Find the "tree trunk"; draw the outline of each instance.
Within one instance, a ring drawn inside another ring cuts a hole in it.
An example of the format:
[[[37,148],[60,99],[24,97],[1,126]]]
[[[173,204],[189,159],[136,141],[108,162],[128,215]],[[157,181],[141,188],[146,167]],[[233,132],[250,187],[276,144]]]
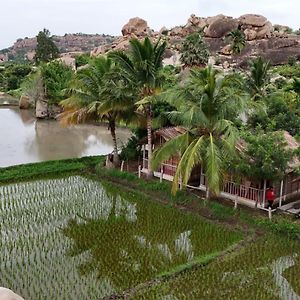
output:
[[[153,177],[152,164],[152,121],[151,108],[148,108],[147,115],[147,130],[148,148],[148,171],[147,178],[149,179]]]
[[[116,128],[115,121],[110,121],[110,128],[111,134],[113,141],[113,149],[114,147],[113,154],[113,163],[115,167],[118,167],[120,164],[120,160],[118,152],[117,142],[116,135]]]

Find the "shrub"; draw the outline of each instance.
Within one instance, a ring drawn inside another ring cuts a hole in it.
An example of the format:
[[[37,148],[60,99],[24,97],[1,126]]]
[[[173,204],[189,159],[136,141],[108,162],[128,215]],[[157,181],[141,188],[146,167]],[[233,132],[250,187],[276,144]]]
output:
[[[52,103],[58,103],[64,99],[65,89],[69,87],[71,80],[73,76],[73,72],[71,68],[62,63],[57,61],[54,61],[47,64],[42,65],[41,70],[41,74],[46,92],[46,96],[50,101]]]
[[[231,49],[234,54],[238,54],[241,53],[246,44],[245,36],[244,32],[239,29],[235,29],[228,34],[228,37],[231,41]]]
[[[204,41],[202,37],[202,33],[196,32],[186,37],[186,38],[182,44],[181,53],[181,61],[186,67],[199,66],[204,66],[208,63],[209,53],[208,47],[206,43]]]
[[[120,158],[122,160],[128,161],[129,160],[134,160],[138,158],[141,154],[141,145],[138,139],[135,135],[130,138],[125,146],[123,146],[121,151]]]
[[[7,91],[19,89],[21,84],[28,74],[32,71],[32,67],[28,64],[24,64],[10,63],[3,68],[0,73],[0,89],[4,91]]]
[[[83,66],[88,64],[90,60],[90,58],[89,54],[80,54],[82,55],[77,55],[75,58],[75,62],[76,68]]]
[[[250,132],[244,133],[243,137],[246,143],[245,150],[241,154],[241,158],[229,163],[235,174],[243,174],[250,178],[275,180],[282,179],[288,167],[288,164],[294,155],[294,151],[286,149],[286,142],[281,132],[264,133],[260,128],[257,128],[255,134]]]
[[[295,66],[297,61],[296,57],[294,56],[289,56],[288,59],[288,65],[291,66]]]

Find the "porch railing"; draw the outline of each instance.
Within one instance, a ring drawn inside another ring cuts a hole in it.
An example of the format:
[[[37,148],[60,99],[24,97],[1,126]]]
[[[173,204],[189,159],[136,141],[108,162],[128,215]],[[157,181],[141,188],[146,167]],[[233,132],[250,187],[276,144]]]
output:
[[[234,182],[228,181],[224,184],[223,188],[223,192],[233,195],[235,195],[242,198],[254,201],[257,203],[262,204],[263,202],[264,192],[263,190],[244,185],[241,185]]]
[[[177,167],[176,165],[172,165],[167,163],[162,163],[158,169],[156,171],[161,173],[161,171],[164,175],[175,176],[176,171]],[[148,167],[148,160],[149,159],[145,158],[143,160],[143,169],[147,169]]]

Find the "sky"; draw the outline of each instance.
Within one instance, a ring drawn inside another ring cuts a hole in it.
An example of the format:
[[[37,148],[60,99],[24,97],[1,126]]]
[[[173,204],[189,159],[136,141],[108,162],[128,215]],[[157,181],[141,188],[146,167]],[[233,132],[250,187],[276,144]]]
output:
[[[236,17],[246,13],[255,13],[264,15],[274,24],[278,24],[287,25],[295,29],[300,28],[300,17],[299,19],[300,4],[300,0],[1,0],[0,13],[1,11],[0,24],[0,49],[11,46],[18,38],[31,37],[35,36],[38,32],[44,28],[49,29],[52,34],[59,35],[63,35],[66,33],[92,33],[120,35],[122,26],[132,17],[140,17],[145,19],[151,28],[158,30],[164,26],[170,28],[177,25],[181,25],[185,24],[188,18],[192,13],[202,17],[213,16],[220,13],[231,16]]]

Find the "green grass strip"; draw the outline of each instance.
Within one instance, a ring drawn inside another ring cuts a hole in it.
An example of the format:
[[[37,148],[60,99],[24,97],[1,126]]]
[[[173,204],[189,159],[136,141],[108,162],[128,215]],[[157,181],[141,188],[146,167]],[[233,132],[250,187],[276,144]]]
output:
[[[203,267],[207,265],[213,261],[215,259],[222,254],[223,254],[223,251],[219,251],[217,252],[213,252],[203,256],[201,256],[192,261],[185,264],[179,265],[175,267],[170,270],[161,273],[156,277],[159,278],[166,277],[170,277],[177,274],[188,270],[194,267]]]
[[[51,175],[55,175],[67,173],[78,172],[88,168],[93,167],[98,164],[103,162],[104,158],[103,156],[89,156],[91,157],[76,158],[72,159],[60,160],[48,161],[39,163],[35,163],[19,165],[5,168],[0,168],[0,184],[9,183],[27,180],[34,179],[43,178]]]

